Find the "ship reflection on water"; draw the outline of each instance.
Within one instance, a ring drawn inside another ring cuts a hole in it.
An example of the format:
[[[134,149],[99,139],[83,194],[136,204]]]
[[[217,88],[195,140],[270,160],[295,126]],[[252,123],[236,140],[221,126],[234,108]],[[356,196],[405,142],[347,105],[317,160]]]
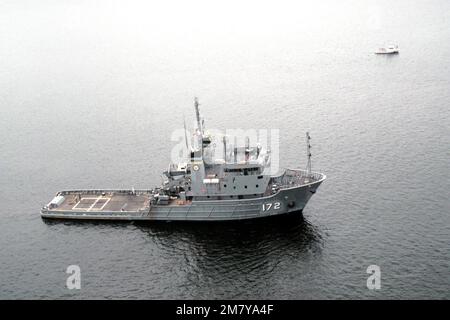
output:
[[[147,290],[154,291],[157,284],[169,284],[174,298],[203,299],[214,298],[277,298],[277,292],[280,288],[280,282],[293,267],[297,271],[293,274],[297,279],[309,276],[320,259],[324,245],[324,233],[298,213],[285,216],[244,221],[195,223],[191,222],[156,222],[152,223],[81,221],[44,221],[53,230],[69,226],[75,235],[80,232],[99,233],[108,233],[116,245],[111,255],[117,268],[134,269],[139,275],[136,286],[143,291],[137,297],[149,298]],[[173,296],[150,295],[156,298],[169,298]],[[170,288],[159,288],[163,293]]]
[[[137,228],[156,240],[159,246],[166,247],[173,245],[174,241],[179,244],[183,243],[188,244],[197,251],[198,256],[215,254],[216,250],[221,253],[236,254],[252,253],[256,250],[263,254],[266,249],[270,251],[277,248],[282,248],[288,252],[292,250],[297,253],[314,248],[319,249],[322,244],[322,237],[317,228],[300,215],[291,215],[284,217],[265,218],[257,220],[248,220],[227,222],[197,223],[188,222],[184,223],[175,222],[169,223],[136,223]]]
[[[185,279],[180,287],[190,293],[189,297],[200,298],[207,298],[211,296],[222,296],[232,298],[257,298],[271,292],[271,283],[276,284],[284,269],[290,269],[297,264],[299,278],[308,274],[313,261],[318,259],[322,251],[324,240],[319,230],[300,215],[294,217],[290,216],[274,219],[266,219],[226,223],[201,224],[191,223],[182,225],[169,223],[137,226],[141,231],[148,234],[158,247],[183,258],[179,266],[173,268],[184,274]],[[273,292],[272,298],[276,298],[276,292]]]

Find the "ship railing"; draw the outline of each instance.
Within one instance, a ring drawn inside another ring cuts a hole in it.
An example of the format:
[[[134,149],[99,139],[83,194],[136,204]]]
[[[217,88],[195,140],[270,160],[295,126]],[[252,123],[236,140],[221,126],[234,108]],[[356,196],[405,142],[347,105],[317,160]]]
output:
[[[306,170],[296,169],[286,169],[285,171],[285,175],[293,176],[298,177],[302,177],[309,178],[315,180],[319,180],[323,179],[324,175],[322,173],[316,172],[312,172],[312,171],[308,173]]]
[[[75,194],[94,195],[103,194],[101,193],[110,194],[114,193],[113,194],[144,195],[151,194],[153,190],[143,189],[78,189],[76,190],[64,190],[57,193],[57,195],[68,195]]]
[[[309,174],[306,170],[294,169],[286,169],[283,173],[278,176],[272,178],[272,182],[280,186],[289,186],[304,185],[310,183],[316,182],[321,180],[325,177],[323,174],[316,172],[309,172]]]

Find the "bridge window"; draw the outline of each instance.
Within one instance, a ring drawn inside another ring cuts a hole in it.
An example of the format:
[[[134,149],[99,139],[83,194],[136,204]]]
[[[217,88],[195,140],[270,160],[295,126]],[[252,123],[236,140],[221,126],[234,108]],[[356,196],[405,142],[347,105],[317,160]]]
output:
[[[242,172],[246,173],[256,171],[260,170],[259,169],[258,167],[252,167],[248,168],[225,168],[224,171],[227,172]]]

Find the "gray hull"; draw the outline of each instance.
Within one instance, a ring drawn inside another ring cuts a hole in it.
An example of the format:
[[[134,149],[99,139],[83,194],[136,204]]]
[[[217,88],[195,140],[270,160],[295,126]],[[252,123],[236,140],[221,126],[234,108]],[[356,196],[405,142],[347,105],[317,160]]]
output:
[[[281,175],[272,177],[271,182],[265,194],[259,197],[255,197],[239,199],[197,200],[187,201],[174,196],[164,203],[155,202],[155,190],[75,190],[58,192],[56,196],[48,205],[43,207],[41,211],[41,217],[51,219],[106,220],[151,221],[226,221],[252,219],[283,215],[292,212],[301,212],[311,197],[326,178],[322,173],[306,173],[301,170],[288,169]]]
[[[311,197],[316,191],[322,181],[318,181],[309,185],[283,189],[273,195],[254,199],[201,201],[195,201],[188,205],[176,206],[167,206],[159,205],[153,206],[147,210],[127,211],[113,211],[87,212],[83,210],[50,210],[42,209],[41,214],[42,218],[55,219],[101,220],[155,221],[157,220],[172,221],[224,221],[250,219],[260,218],[285,214],[291,212],[302,211]]]
[[[184,205],[156,205],[152,206],[146,210],[126,211],[106,211],[88,212],[85,210],[50,210],[43,208],[40,215],[44,218],[56,219],[97,220],[116,220],[139,221],[225,221],[251,219],[282,215],[292,212],[301,212],[304,208],[323,180],[306,185],[285,188],[270,196],[250,199],[235,200],[193,201],[192,203]]]

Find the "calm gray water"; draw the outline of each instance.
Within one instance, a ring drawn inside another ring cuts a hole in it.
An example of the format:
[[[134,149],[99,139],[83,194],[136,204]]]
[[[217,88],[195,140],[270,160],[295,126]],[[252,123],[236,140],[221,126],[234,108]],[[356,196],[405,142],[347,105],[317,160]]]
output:
[[[209,1],[172,2],[149,4],[145,1],[38,1],[0,1],[0,279],[0,298],[14,299],[91,298],[165,298],[382,299],[450,298],[450,2],[446,0],[420,1],[362,1],[228,2],[213,6]],[[72,188],[149,188],[160,184],[160,175],[170,160],[171,132],[182,127],[183,114],[193,120],[193,96],[200,96],[201,109],[209,128],[280,128],[281,166],[305,166],[304,132],[310,130],[313,140],[313,168],[325,172],[328,178],[305,209],[303,220],[211,225],[46,222],[40,219],[39,210],[58,190]],[[73,263],[81,267],[82,289],[66,290],[66,267]],[[381,290],[366,289],[367,267],[374,264],[381,267]],[[372,53],[379,46],[392,41],[399,44],[400,55],[379,57]]]

